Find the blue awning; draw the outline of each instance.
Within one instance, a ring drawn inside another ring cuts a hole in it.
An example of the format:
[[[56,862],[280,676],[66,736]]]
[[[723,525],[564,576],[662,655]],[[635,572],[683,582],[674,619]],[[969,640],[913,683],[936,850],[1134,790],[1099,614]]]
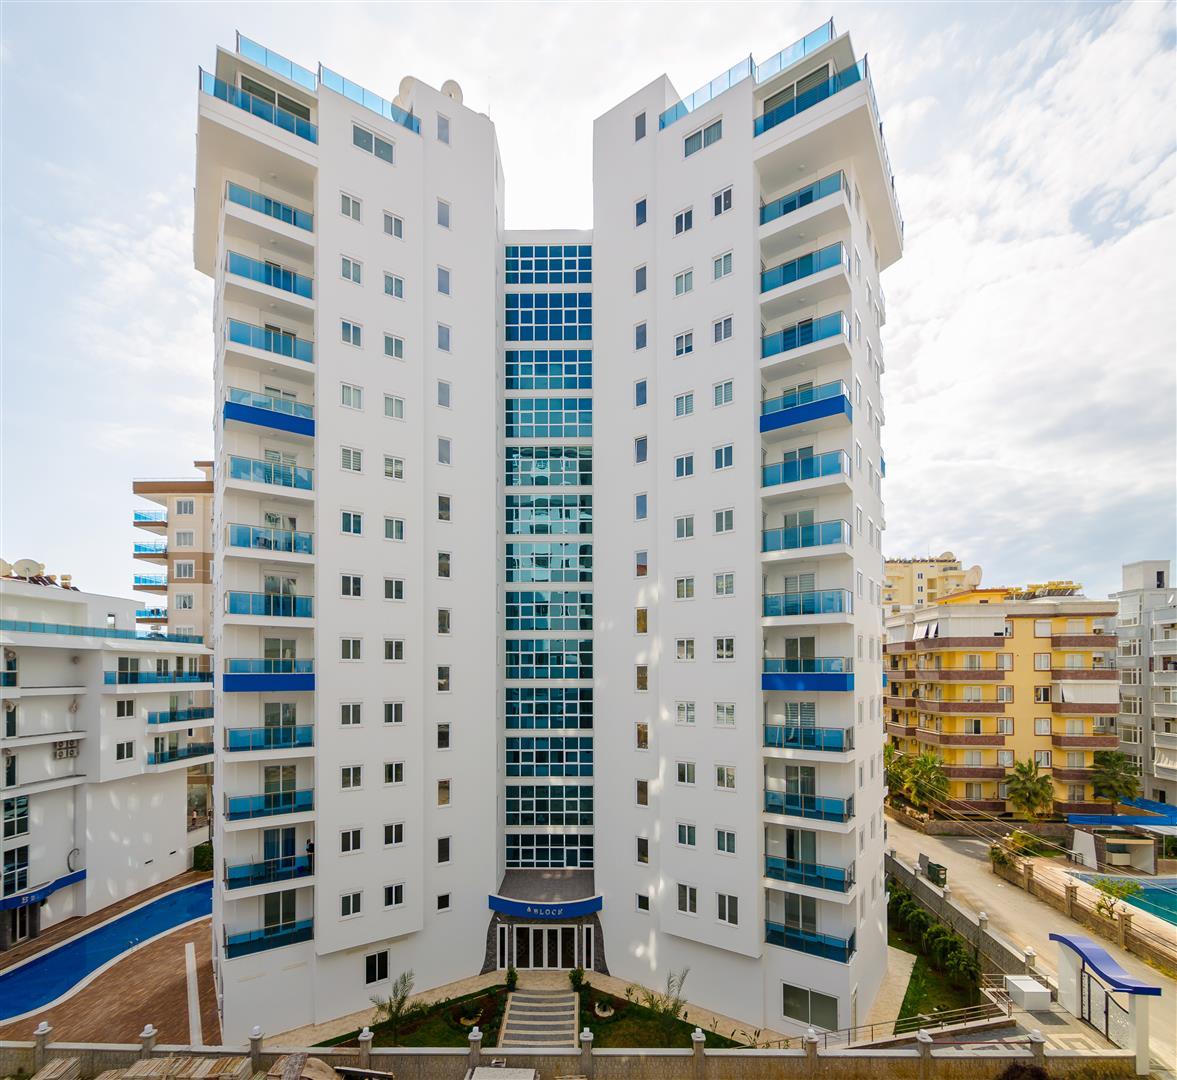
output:
[[[488,898],[488,905],[490,909],[503,914],[518,917],[546,920],[567,919],[592,914],[602,909],[602,899],[601,895],[570,901],[520,901],[492,894]]]
[[[86,870],[82,869],[61,877],[27,892],[0,899],[0,910],[12,909],[39,903],[57,890],[78,883],[86,878]]]
[[[1161,996],[1161,987],[1148,984],[1128,974],[1103,946],[1085,936],[1050,933],[1049,938],[1068,947],[1082,958],[1085,966],[1089,968],[1114,990],[1134,995]]]

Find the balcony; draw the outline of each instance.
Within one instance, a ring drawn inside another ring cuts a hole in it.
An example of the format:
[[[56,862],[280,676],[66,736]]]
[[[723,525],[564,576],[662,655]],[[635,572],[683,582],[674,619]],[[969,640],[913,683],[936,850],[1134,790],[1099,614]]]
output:
[[[291,434],[313,438],[315,433],[314,412],[312,405],[237,388],[229,387],[223,407],[224,421],[234,421],[276,430]]]
[[[136,609],[135,616],[137,621],[153,623],[166,623],[168,619],[168,610],[165,608],[144,608],[142,609]],[[153,637],[157,635],[152,634]]]
[[[834,74],[831,78],[772,110],[754,119],[754,137],[757,137],[827,99],[831,96],[866,79],[868,73],[865,59],[845,69]]]
[[[318,133],[316,125],[272,104],[224,82],[200,68],[199,73],[199,87],[201,92],[232,105],[266,122],[312,143],[317,143]]]
[[[307,919],[278,926],[234,934],[225,934],[225,958],[230,959],[301,942],[313,940],[313,919]]]
[[[831,195],[843,192],[849,195],[849,185],[842,170],[762,205],[760,209],[760,224],[764,225],[798,211]]]
[[[765,658],[762,662],[762,672],[761,687],[763,691],[823,691],[846,692],[854,690],[853,660],[848,657]]]
[[[311,812],[314,808],[314,789],[299,789],[254,795],[234,796],[227,796],[225,802],[225,816],[228,821],[235,821],[262,818],[268,818],[280,815]]]
[[[781,317],[796,305],[795,297],[804,291],[804,306],[811,307],[826,303],[848,292],[850,285],[849,257],[845,245],[839,241],[763,271],[760,276],[760,299],[762,316],[766,321]]]
[[[227,253],[226,264],[227,272],[241,278],[309,300],[313,299],[313,283],[311,278],[293,271],[231,251]]]
[[[148,711],[147,716],[148,724],[194,723],[213,719],[214,711],[213,706],[196,706],[185,708],[161,711]]]
[[[916,733],[916,726],[914,722],[910,723],[902,723],[896,720],[890,720],[885,722],[885,729],[888,734],[897,737],[913,737]]]
[[[320,75],[321,85],[376,113],[416,134],[420,134],[420,120],[412,113],[349,80],[320,64]]]
[[[168,578],[166,574],[134,574],[133,579],[133,588],[142,591],[166,591],[168,584]]]
[[[854,728],[845,728],[810,727],[792,724],[772,724],[766,723],[763,727],[763,744],[765,748],[840,753],[844,753],[854,749]]]
[[[847,423],[852,421],[853,411],[848,388],[840,380],[818,386],[790,390],[780,395],[762,401],[759,427],[762,435],[803,424],[814,424],[814,430],[830,427],[843,421]]]
[[[313,691],[315,687],[314,660],[293,658],[226,658],[221,689],[226,692]]]
[[[947,778],[969,781],[986,780],[1005,780],[1007,770],[1001,766],[946,764],[942,767]]]
[[[313,73],[275,52],[249,39],[237,32],[237,53],[313,93],[317,90],[317,78]]]
[[[309,212],[303,211],[230,181],[227,184],[226,196],[228,201],[296,228],[313,233],[313,215]]]
[[[773,790],[764,790],[764,812],[785,816],[839,823],[848,823],[854,816],[854,796],[845,799],[825,797]]]
[[[793,373],[818,367],[830,361],[849,357],[850,323],[841,311],[811,319],[806,319],[787,327],[761,337],[761,371],[764,376],[771,378],[788,371]]]
[[[231,890],[292,880],[303,877],[308,877],[311,873],[311,861],[309,857],[292,855],[271,859],[225,866],[224,881],[226,889]]]
[[[280,553],[309,556],[313,554],[313,533],[265,527],[231,524],[228,527],[228,546],[262,552],[267,554]]]
[[[992,700],[946,700],[917,697],[916,702],[917,708],[922,711],[937,714],[996,714],[1003,715],[1007,702]]]
[[[831,477],[848,480],[850,475],[850,457],[841,449],[812,456],[762,466],[762,488],[768,488],[808,481],[823,480]]]
[[[280,750],[312,748],[314,744],[314,729],[312,725],[286,725],[282,726],[240,728],[230,728],[225,731],[225,750],[231,752],[238,752]]]
[[[824,590],[817,591],[763,595],[762,614],[764,618],[773,618],[797,616],[815,616],[841,614],[849,614],[853,612],[853,599],[849,590]]]
[[[10,688],[14,688],[18,686],[18,671],[0,671],[0,687]]]
[[[207,757],[213,755],[213,743],[191,743],[183,746],[174,747],[159,751],[148,751],[146,763],[150,766],[168,764],[200,757]]]
[[[989,747],[1001,748],[1005,746],[1007,735],[1000,733],[938,731],[928,728],[918,727],[915,734],[918,741],[931,745],[953,747]]]
[[[1114,664],[1100,664],[1084,668],[1068,667],[1051,669],[1051,680],[1056,681],[1102,681],[1115,682],[1119,681],[1122,673]]]
[[[312,342],[287,333],[268,330],[240,320],[227,319],[227,339],[230,343],[310,364],[314,362],[314,347]]]
[[[842,893],[848,892],[855,883],[854,867],[845,868],[808,863],[776,856],[765,855],[765,876],[774,880]]]
[[[853,932],[847,939],[766,920],[765,927],[765,939],[767,943],[842,963],[848,963],[856,950],[856,937]]]
[[[928,669],[916,668],[911,670],[905,677],[915,681],[961,681],[966,682],[1003,681],[1007,673],[1007,669],[997,668],[951,669],[944,668],[934,669]]]
[[[167,515],[165,510],[134,510],[133,515],[133,525],[145,528],[166,527],[167,521]]]
[[[1051,712],[1057,715],[1078,715],[1083,716],[1094,715],[1116,715],[1120,709],[1118,700],[1109,702],[1052,701],[1050,704]]]
[[[1098,633],[1088,634],[1056,634],[1051,636],[1051,645],[1053,649],[1116,649],[1118,644],[1118,638],[1116,634]]]
[[[212,683],[212,671],[199,671],[191,672],[169,671],[160,672],[150,671],[104,671],[103,676],[104,685],[110,686],[149,685],[166,685],[200,683]]]
[[[164,634],[156,630],[148,631],[122,629],[111,627],[92,627],[69,624],[47,623],[8,619],[0,619],[0,630],[16,633],[32,633],[78,637],[90,637],[120,640],[153,641],[170,641],[201,644],[202,639],[200,635],[177,634]]]
[[[1062,782],[1087,783],[1093,782],[1094,774],[1094,769],[1090,767],[1060,767],[1056,766],[1051,768],[1050,773],[1054,780]]]
[[[313,617],[313,596],[304,595],[229,591],[225,593],[225,614],[232,616],[249,616],[271,618],[297,618],[308,619]]]
[[[762,553],[766,554],[799,551],[808,551],[816,548],[840,546],[849,547],[851,540],[850,526],[843,520],[834,520],[812,524],[763,530],[762,535]]]
[[[282,463],[231,455],[228,459],[229,469],[229,479],[233,480],[310,492],[313,490],[313,469]]]
[[[133,554],[134,558],[151,559],[166,559],[168,550],[166,539],[150,541],[134,542],[133,547]]]
[[[1097,733],[1078,734],[1052,733],[1051,738],[1052,746],[1061,749],[1118,749],[1120,741],[1118,734],[1114,733],[1096,734]]]

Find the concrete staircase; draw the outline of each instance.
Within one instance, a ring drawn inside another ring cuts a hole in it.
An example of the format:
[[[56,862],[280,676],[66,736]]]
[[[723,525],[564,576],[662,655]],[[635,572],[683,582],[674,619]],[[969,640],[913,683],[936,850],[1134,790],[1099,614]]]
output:
[[[568,990],[520,988],[509,995],[499,1041],[500,1046],[576,1047],[577,1043],[578,1008],[576,996]]]

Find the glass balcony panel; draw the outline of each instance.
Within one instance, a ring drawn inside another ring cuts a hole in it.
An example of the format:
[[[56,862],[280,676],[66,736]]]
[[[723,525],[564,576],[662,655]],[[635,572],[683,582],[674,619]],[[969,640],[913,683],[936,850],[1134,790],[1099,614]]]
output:
[[[212,679],[212,671],[181,672],[177,671],[165,672],[143,671],[104,671],[104,685],[139,685],[185,683],[210,683]]]
[[[229,273],[312,300],[313,283],[311,278],[297,272],[230,251],[227,256],[226,266]]]
[[[229,524],[229,546],[267,551],[309,555],[313,553],[313,533],[307,532],[234,524]]]
[[[313,939],[313,919],[308,919],[257,930],[225,935],[225,956],[231,958]]]
[[[302,748],[308,748],[314,745],[312,724],[251,728],[234,728],[226,729],[225,748],[231,752]]]
[[[309,468],[274,462],[231,455],[229,459],[229,474],[231,479],[313,491],[313,470]]]
[[[314,658],[230,658],[225,660],[225,673],[233,674],[314,674]]]
[[[313,406],[286,398],[280,398],[262,393],[232,387],[228,388],[228,400],[234,403],[306,419],[313,419],[314,413]]]
[[[765,812],[789,816],[843,823],[854,817],[854,796],[845,799],[826,797],[774,790],[765,790],[764,795]]]
[[[848,939],[790,926],[766,920],[766,939],[768,943],[847,964],[856,950],[856,936],[852,933]]]
[[[31,622],[22,620],[0,619],[0,630],[25,633],[40,633],[81,637],[96,637],[113,639],[167,641],[202,643],[201,635],[175,634],[164,634],[158,631],[121,629],[106,627],[90,627],[62,624]],[[148,617],[148,612],[161,610],[157,609],[142,609],[136,611],[136,618]],[[166,618],[166,609],[161,611]]]
[[[849,341],[850,337],[850,324],[842,312],[837,312],[815,319],[806,321],[770,334],[762,338],[762,358],[768,358],[822,340],[834,338],[840,335]]]
[[[307,856],[291,855],[277,858],[225,866],[225,884],[228,889],[241,888],[289,880],[309,875],[311,871],[311,859]]]
[[[212,706],[200,706],[164,711],[148,711],[147,720],[149,724],[158,724],[188,722],[213,718],[214,711]]]
[[[820,591],[798,593],[766,594],[763,598],[763,616],[774,617],[850,613],[853,609],[851,593],[847,590],[824,590]]]
[[[237,53],[269,69],[313,93],[317,92],[317,78],[313,73],[273,51],[243,36],[238,34]]]
[[[831,78],[788,101],[767,113],[755,118],[754,125],[754,136],[758,136],[827,99],[831,96],[866,79],[867,75],[866,61],[864,60],[834,74]]]
[[[765,271],[761,272],[761,292],[765,293],[821,272],[840,266],[848,267],[848,258],[843,244],[840,241],[825,248],[806,254]]]
[[[217,78],[210,73],[199,69],[199,86],[203,93],[228,103],[312,143],[317,143],[317,127],[313,123],[252,95]]]
[[[763,552],[771,552],[850,543],[850,528],[846,521],[828,521],[809,525],[763,530]]]
[[[232,182],[227,182],[227,198],[232,202],[295,227],[308,231],[313,231],[313,215]]]
[[[133,513],[133,521],[137,523],[166,523],[167,519],[166,510],[135,510]]]
[[[844,451],[838,450],[808,457],[766,465],[762,469],[762,486],[766,487],[820,478],[832,475],[850,475],[850,458]]]
[[[791,390],[771,398],[762,401],[761,414],[768,415],[840,396],[849,398],[849,390],[841,380],[817,386]]]
[[[849,869],[838,867],[804,862],[777,856],[765,855],[765,875],[775,880],[843,893],[849,890],[854,884],[854,869],[852,865]]]
[[[230,796],[226,797],[226,817],[230,820],[238,820],[282,814],[308,812],[314,809],[314,789],[299,789],[254,795]]]
[[[295,336],[268,330],[239,320],[228,319],[228,337],[232,342],[309,363],[313,362],[313,343]]]
[[[417,134],[420,134],[420,121],[415,115],[320,64],[320,74],[322,85]]]
[[[788,724],[764,724],[764,747],[780,749],[792,749],[829,752],[847,752],[854,748],[854,729],[825,728]]]
[[[313,618],[313,596],[230,591],[225,593],[226,599],[226,613],[233,615],[308,618]]]
[[[795,191],[764,204],[760,209],[760,224],[765,224],[794,212],[842,190],[849,195],[849,186],[844,173],[839,171]]]
[[[213,751],[213,744],[209,743],[189,744],[160,751],[149,751],[147,755],[147,764],[152,765],[164,764],[196,757],[212,755]]]

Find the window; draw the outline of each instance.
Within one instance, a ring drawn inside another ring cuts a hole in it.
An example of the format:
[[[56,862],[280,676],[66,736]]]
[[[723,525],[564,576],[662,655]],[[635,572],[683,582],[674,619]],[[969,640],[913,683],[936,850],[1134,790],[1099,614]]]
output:
[[[782,1008],[784,1016],[804,1024],[835,1031],[838,1026],[837,998],[812,991],[807,988],[782,984]]]
[[[450,144],[450,120],[446,115],[438,114],[436,119],[437,121],[437,140],[445,144]]]
[[[363,392],[361,387],[345,383],[341,383],[340,390],[340,400],[341,406],[348,408],[357,410],[362,409]]]
[[[648,894],[642,894],[640,893],[635,895],[636,907],[638,911],[649,912],[650,908],[650,898]]]
[[[1051,767],[1052,750],[1034,750],[1034,761],[1039,768],[1047,768]]]
[[[643,779],[637,779],[635,782],[635,805],[644,807],[649,805],[648,790],[648,781]]]
[[[680,883],[677,887],[677,909],[681,914],[697,914],[697,887]]]
[[[395,335],[384,333],[384,353],[387,357],[400,360],[404,359],[405,353],[404,340]],[[394,417],[398,419],[403,419],[403,400],[399,399],[395,399],[401,402],[400,414]],[[386,415],[390,415],[387,412],[387,396],[386,399]]]
[[[182,548],[191,548],[194,544],[194,531],[190,530],[178,530],[175,534],[175,546]]]
[[[692,476],[694,472],[694,463],[693,454],[687,454],[676,456],[674,460],[674,466],[675,478],[684,478]]]
[[[175,501],[175,512],[177,515],[188,516],[194,514],[194,509],[195,503],[194,499],[182,498]]]
[[[390,701],[383,704],[383,716],[385,724],[399,725],[404,723],[404,703],[399,701]]]
[[[719,921],[738,926],[738,897],[726,894],[717,894],[717,917]]]
[[[403,239],[404,231],[404,226],[403,219],[398,216],[384,211],[383,220],[384,233],[399,239]]]
[[[634,382],[634,407],[642,407],[646,405],[648,400],[647,380],[641,379]]]
[[[361,659],[361,652],[362,646],[360,638],[341,638],[341,650],[340,659],[346,661],[357,661]]]
[[[685,355],[693,352],[693,332],[688,331],[676,335],[675,340],[675,353],[676,357]]]
[[[437,499],[437,517],[439,521],[450,521],[452,512],[452,501],[450,496],[438,494]]]
[[[439,837],[437,840],[437,863],[444,864],[451,862],[451,837]]]
[[[714,595],[718,597],[734,595],[734,572],[720,572],[714,574]]]
[[[451,897],[449,893],[437,895],[436,906],[437,912],[445,912],[450,910],[451,906]]]
[[[404,843],[404,822],[398,822],[396,823],[389,823],[384,825],[384,846],[398,846]]]
[[[343,854],[353,853],[361,850],[361,830],[357,828],[342,830],[340,837],[340,852]]]
[[[691,847],[696,847],[696,826],[692,824],[682,823],[677,823],[677,842],[680,846]]]
[[[438,323],[436,329],[437,333],[436,338],[438,350],[447,352],[451,351],[451,328],[447,325]]]
[[[442,380],[438,380],[436,384],[436,402],[439,407],[450,408],[452,401],[452,387],[449,382]]]
[[[693,576],[684,576],[676,578],[675,583],[675,598],[679,600],[686,600],[693,599],[695,595],[695,581]]]
[[[636,268],[634,272],[634,290],[635,294],[640,293],[645,291],[647,287],[647,267],[643,265]]]
[[[714,533],[719,534],[726,533],[732,531],[734,527],[734,510],[730,508],[714,511]]]
[[[1034,689],[1034,699],[1035,703],[1049,703],[1051,700],[1051,686],[1036,686]]]
[[[450,692],[451,686],[451,670],[449,665],[437,665],[436,688],[438,693],[446,693]]]
[[[693,269],[689,269],[680,273],[675,276],[674,293],[677,297],[693,290]]]
[[[647,219],[647,200],[643,198],[636,201],[635,206],[635,228],[645,224]]]
[[[1039,671],[1049,671],[1051,668],[1051,653],[1036,653],[1034,656],[1034,670]]]
[[[341,511],[341,532],[349,534],[360,535],[362,531],[362,514],[358,512],[348,511]]]
[[[340,720],[341,726],[359,726],[361,723],[361,703],[355,702],[349,703],[341,703],[340,710]]]
[[[1034,734],[1037,736],[1049,736],[1051,733],[1051,717],[1039,717],[1034,719]]]
[[[358,472],[362,472],[362,451],[358,449],[345,446],[341,448],[341,468],[346,471]]]
[[[403,480],[405,476],[404,469],[404,459],[397,457],[388,455],[384,455],[384,476],[390,479]]]
[[[644,692],[648,691],[648,665],[635,665],[635,689],[640,692]]]
[[[713,385],[713,407],[719,407],[730,403],[733,399],[733,383],[731,379]]]
[[[731,338],[733,333],[733,321],[731,316],[728,316],[718,320],[713,323],[713,339],[716,344]]]
[[[690,230],[693,226],[693,208],[688,208],[675,214],[674,222],[674,234],[678,235]]]
[[[452,464],[452,444],[450,439],[445,437],[439,437],[437,441],[437,459],[439,464],[448,465]]]
[[[733,446],[729,444],[714,449],[714,469],[718,471],[732,467],[733,463]]]
[[[648,573],[648,552],[644,550],[635,552],[635,577],[646,577]]]
[[[715,638],[715,659],[725,661],[734,659],[734,638],[729,636]]]
[[[675,538],[678,540],[693,538],[694,534],[694,515],[685,515],[675,518]]]
[[[341,193],[340,200],[342,214],[356,221],[361,221],[361,201],[345,193]]]
[[[722,853],[735,855],[736,851],[736,835],[734,831],[718,829],[716,831],[716,850]]]
[[[116,712],[115,714],[117,718],[133,717],[135,714],[135,701],[131,699],[116,700]]]
[[[646,112],[638,113],[634,118],[634,141],[640,141],[646,136]]]
[[[996,701],[1003,703],[1012,703],[1014,700],[1014,686],[998,685],[996,688]]]
[[[362,892],[352,892],[344,894],[340,897],[340,918],[346,918],[359,915],[362,909]]]
[[[639,436],[634,439],[634,459],[635,463],[643,463],[647,460],[648,454],[648,440],[646,436]]]
[[[404,643],[403,639],[384,639],[384,657],[385,661],[396,662],[403,662],[405,658]]]
[[[635,748],[639,750],[647,750],[649,747],[649,730],[648,723],[643,721],[639,721],[635,723]]]
[[[638,836],[635,840],[635,855],[636,861],[640,864],[649,864],[649,842],[648,838]]]
[[[191,580],[195,578],[195,563],[192,561],[176,561],[173,565],[173,569],[174,577],[179,580]]]
[[[635,520],[646,520],[648,513],[648,497],[646,493],[640,493],[635,495],[635,507],[634,512]]]
[[[398,785],[404,783],[404,763],[400,761],[384,763],[384,783],[390,785]]]
[[[678,701],[676,704],[676,723],[680,725],[690,726],[695,724],[696,716],[696,705],[694,701]]]
[[[379,159],[390,164],[394,164],[394,147],[392,143],[353,123],[353,144],[357,147],[370,153]]]
[[[353,765],[349,766],[342,766],[340,770],[340,781],[341,789],[348,790],[359,789],[362,785],[362,766],[358,765]]]
[[[680,661],[693,661],[695,658],[695,642],[693,638],[678,638],[676,641],[676,659]]]
[[[447,202],[439,198],[436,203],[436,219],[438,225],[445,228],[449,228],[451,224],[451,205]]]
[[[713,258],[713,280],[718,280],[731,274],[732,272],[732,251]]]
[[[1052,633],[1052,628],[1051,620],[1047,619],[1043,620],[1034,620],[1034,637],[1050,637]]]
[[[341,596],[350,597],[360,597],[362,594],[362,579],[360,575],[344,574],[341,577]]]
[[[403,278],[388,272],[384,272],[384,293],[387,295],[397,299],[404,299],[405,293],[405,284]]]
[[[694,762],[687,762],[681,761],[676,763],[676,782],[685,785],[694,785],[696,781],[696,767]]]
[[[691,415],[694,411],[694,404],[693,393],[690,392],[681,394],[675,396],[675,416],[680,417]]]
[[[356,347],[362,347],[362,326],[346,320],[341,320],[341,340],[346,343]]]
[[[403,541],[405,538],[405,524],[403,519],[386,517],[384,520],[384,533],[385,539],[397,541]]]
[[[689,157],[700,150],[717,142],[722,136],[722,119],[715,121],[703,128],[685,137],[684,142],[684,157]]]
[[[717,789],[724,790],[735,790],[736,785],[735,780],[735,766],[717,765],[715,768],[715,784]]]
[[[135,755],[134,750],[134,740],[116,742],[115,747],[115,755],[116,761],[123,761],[133,759]]]
[[[358,284],[362,284],[362,265],[359,261],[347,256],[341,256],[341,274],[343,278]]]
[[[437,290],[439,294],[447,295],[451,295],[451,274],[449,269],[439,266],[437,268]]]
[[[647,332],[647,324],[643,322],[634,326],[634,346],[635,350],[640,350],[646,348],[648,339]]]
[[[718,216],[732,208],[732,188],[729,186],[713,195],[713,215]]]

